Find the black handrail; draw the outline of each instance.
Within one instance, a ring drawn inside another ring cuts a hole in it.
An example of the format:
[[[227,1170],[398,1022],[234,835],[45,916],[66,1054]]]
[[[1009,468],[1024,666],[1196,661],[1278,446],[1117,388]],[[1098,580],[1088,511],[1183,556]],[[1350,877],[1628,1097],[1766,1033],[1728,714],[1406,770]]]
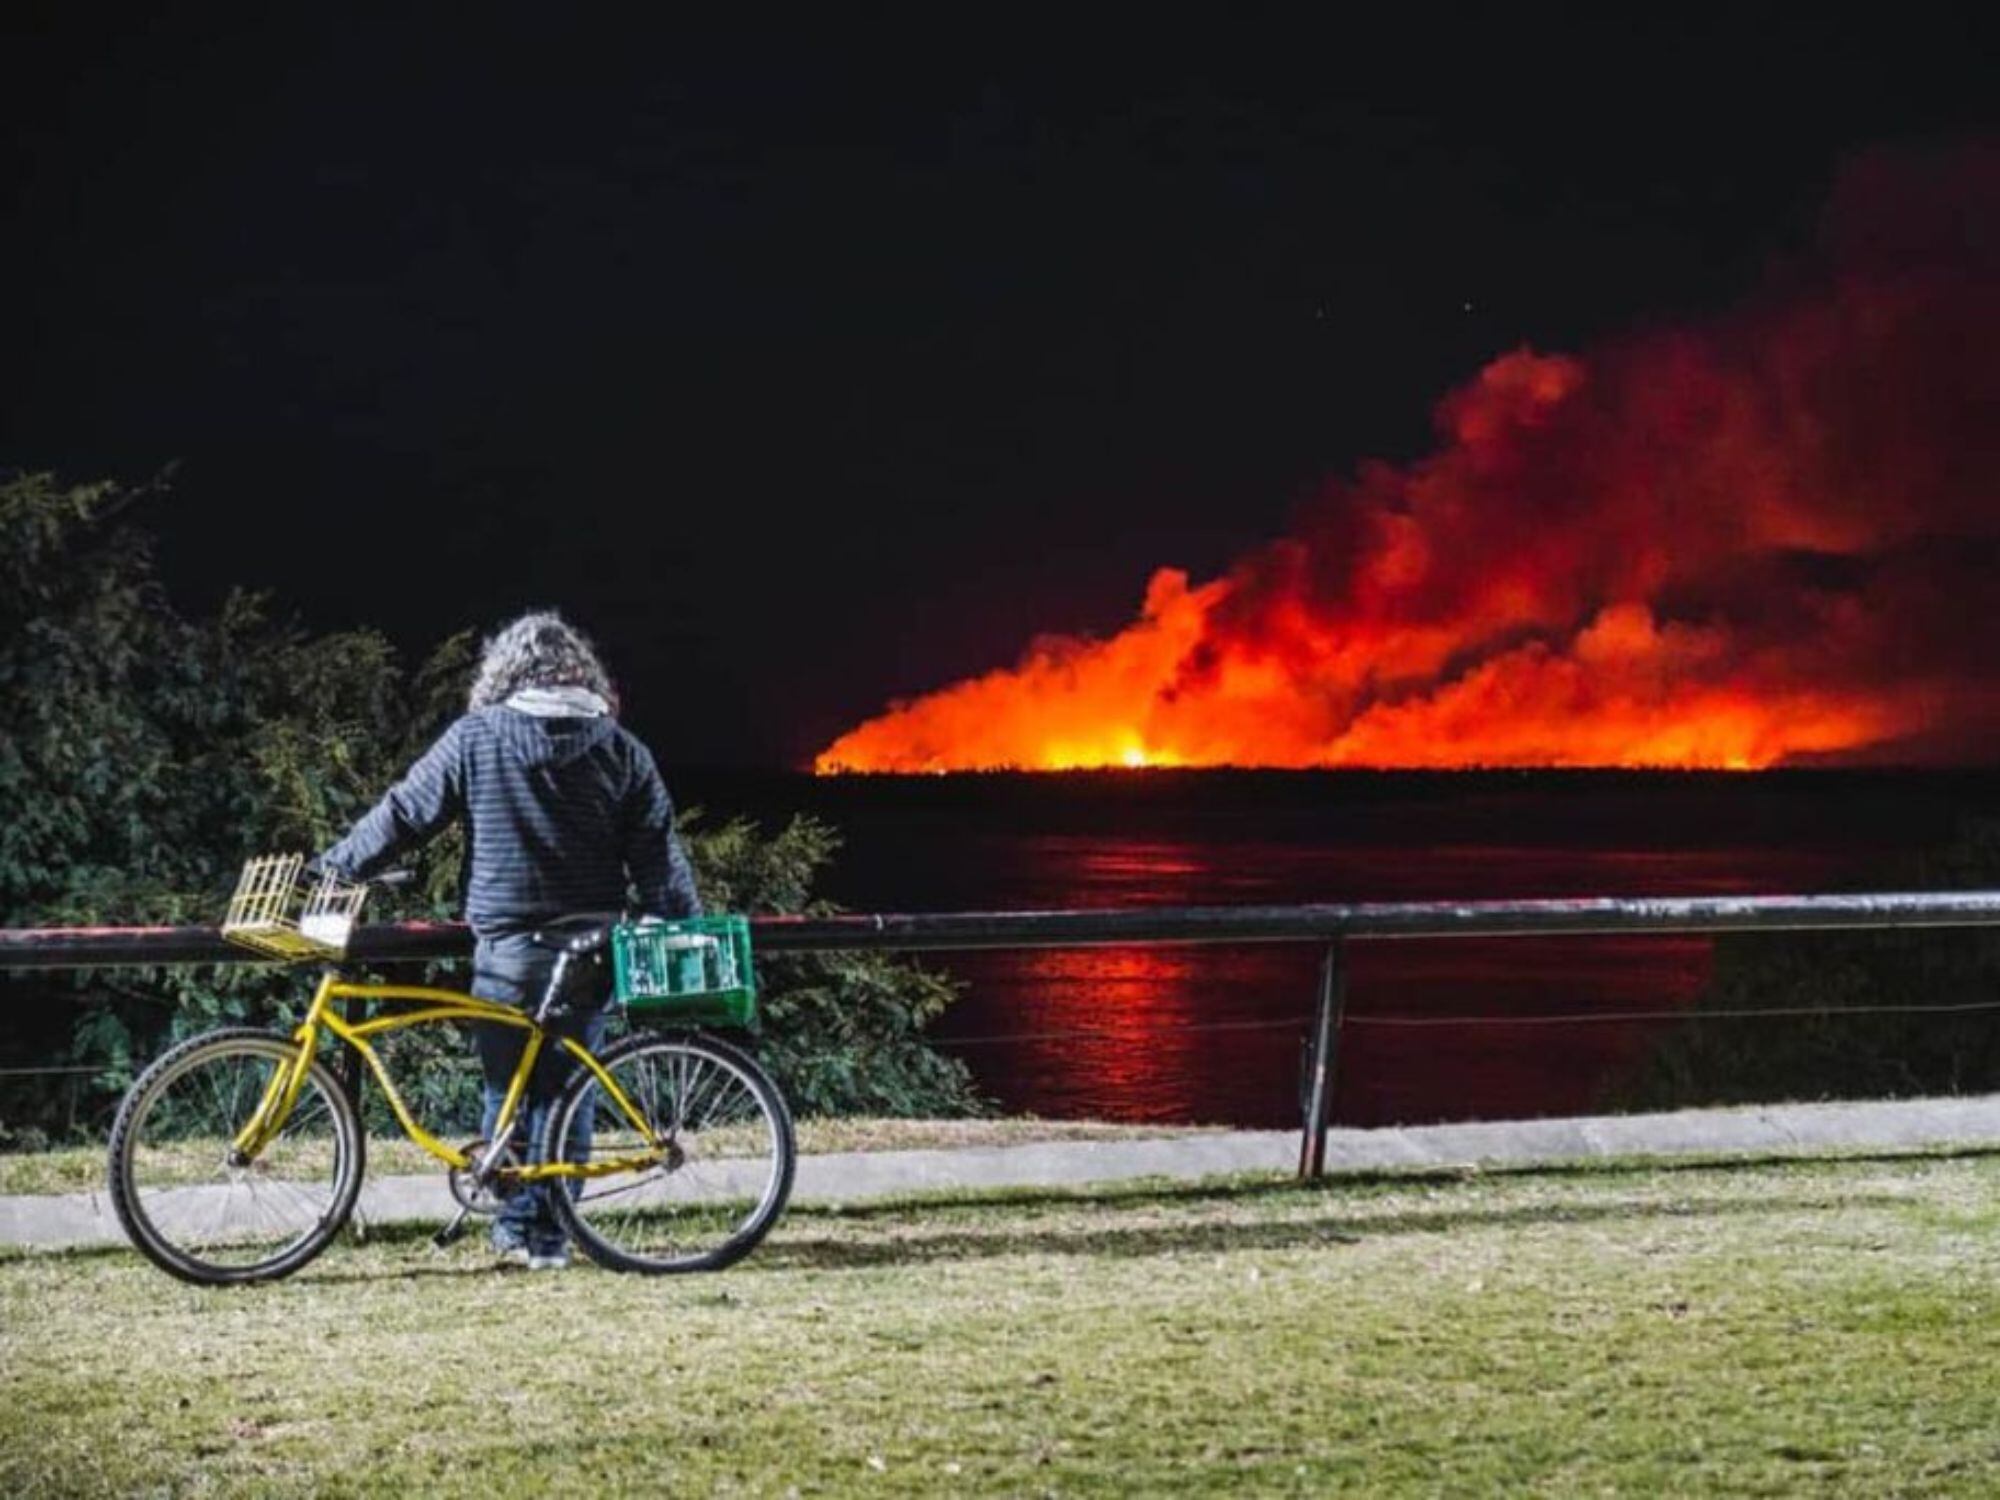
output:
[[[2000,890],[1814,895],[1609,898],[887,914],[753,918],[753,942],[765,952],[855,950],[939,951],[1101,945],[1310,942],[1324,946],[1315,1025],[1309,1043],[1300,1171],[1305,1178],[1322,1175],[1344,990],[1344,948],[1347,940],[1592,935],[1644,932],[1721,932],[2000,926]],[[211,927],[0,928],[0,970],[269,961],[227,943]],[[435,960],[469,956],[472,936],[462,923],[367,924],[356,931],[348,954],[361,964]]]
[[[1675,932],[1720,932],[2000,925],[2000,890],[1807,895],[1552,899],[1451,902],[1391,902],[891,914],[752,918],[753,942],[764,951],[896,950],[935,951],[1104,945],[1239,943]],[[0,929],[0,970],[266,961],[225,942],[213,927],[102,927]],[[472,943],[468,929],[459,923],[408,922],[361,926],[350,947],[351,958],[369,964],[467,957]]]

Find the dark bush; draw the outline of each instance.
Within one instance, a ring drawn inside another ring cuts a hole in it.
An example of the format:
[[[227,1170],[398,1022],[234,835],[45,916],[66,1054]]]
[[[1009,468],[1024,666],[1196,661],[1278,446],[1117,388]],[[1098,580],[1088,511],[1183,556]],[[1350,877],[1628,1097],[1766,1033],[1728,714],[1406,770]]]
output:
[[[1900,930],[1726,935],[1716,942],[1712,977],[1687,1020],[1676,1025],[1616,1100],[1621,1106],[1652,1107],[1991,1092],[2000,1089],[2000,1011],[1985,1008],[2000,1000],[2000,931],[1972,927]],[[2000,826],[1969,821],[1951,843],[1890,874],[1887,883],[1906,890],[1990,889],[2000,886]],[[1741,1019],[1710,1013],[1768,1009],[1799,1012],[1765,1019]]]

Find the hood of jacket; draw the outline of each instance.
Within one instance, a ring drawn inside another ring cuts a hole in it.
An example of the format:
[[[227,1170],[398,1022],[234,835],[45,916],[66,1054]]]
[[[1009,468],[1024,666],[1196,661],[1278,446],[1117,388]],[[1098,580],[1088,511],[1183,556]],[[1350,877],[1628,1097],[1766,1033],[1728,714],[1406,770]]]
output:
[[[526,766],[564,765],[610,740],[617,732],[617,721],[607,714],[589,716],[555,717],[526,712],[504,705],[478,711],[485,718],[511,757]]]

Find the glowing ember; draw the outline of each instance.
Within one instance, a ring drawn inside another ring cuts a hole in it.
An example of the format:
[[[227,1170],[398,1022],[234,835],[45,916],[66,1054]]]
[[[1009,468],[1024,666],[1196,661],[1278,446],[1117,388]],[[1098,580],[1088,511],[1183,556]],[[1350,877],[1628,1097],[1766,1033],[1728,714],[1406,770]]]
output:
[[[1109,639],[1043,638],[1016,664],[895,706],[837,739],[815,761],[820,772],[1171,766],[1613,766],[1756,769],[1805,758],[1991,760],[1986,733],[2000,722],[2000,679],[1978,631],[2000,552],[2000,280],[1992,269],[1997,173],[1991,152],[1936,161],[1864,160],[1833,204],[1834,266],[1811,284],[1716,326],[1652,335],[1580,360],[1521,351],[1499,358],[1439,406],[1440,450],[1405,469],[1376,464],[1325,491],[1282,538],[1200,585],[1172,568],[1154,574],[1136,622]]]

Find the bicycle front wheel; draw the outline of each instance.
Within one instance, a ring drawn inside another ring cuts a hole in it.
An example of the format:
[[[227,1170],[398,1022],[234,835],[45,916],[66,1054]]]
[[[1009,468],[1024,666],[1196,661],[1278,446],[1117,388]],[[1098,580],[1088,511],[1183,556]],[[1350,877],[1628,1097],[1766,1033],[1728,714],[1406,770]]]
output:
[[[335,1237],[353,1209],[362,1177],[364,1143],[356,1113],[346,1092],[318,1060],[312,1062],[290,1111],[254,1150],[243,1150],[241,1139],[298,1055],[298,1044],[286,1035],[249,1029],[228,1029],[195,1037],[164,1054],[136,1081],[121,1107],[111,1135],[110,1190],[114,1210],[136,1247],[164,1270],[191,1283],[216,1285],[276,1279],[307,1263]]]
[[[631,1037],[598,1059],[623,1099],[614,1097],[590,1070],[580,1066],[549,1116],[538,1159],[583,1168],[583,1176],[556,1179],[548,1192],[558,1216],[591,1258],[612,1269],[657,1274],[719,1269],[742,1257],[763,1238],[784,1208],[796,1169],[792,1121],[780,1092],[756,1062],[740,1050],[705,1035],[654,1034]]]

